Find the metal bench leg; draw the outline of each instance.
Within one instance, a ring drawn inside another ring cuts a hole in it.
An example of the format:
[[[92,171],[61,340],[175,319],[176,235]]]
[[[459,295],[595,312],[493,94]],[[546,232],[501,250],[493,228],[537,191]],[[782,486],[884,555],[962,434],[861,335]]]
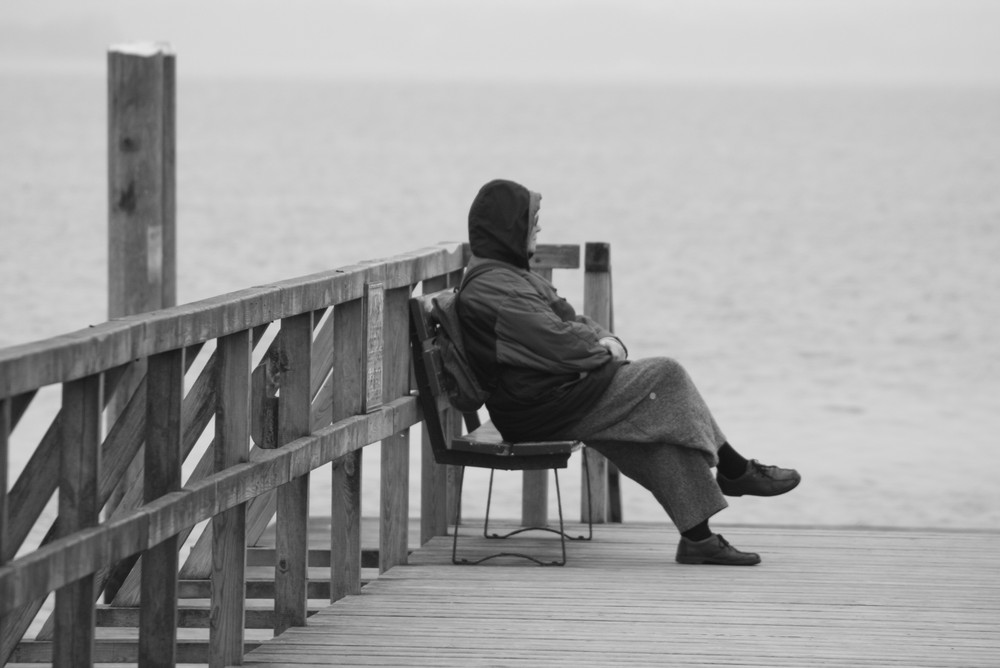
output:
[[[589,473],[589,464],[586,452],[582,452],[584,476],[586,488],[586,492],[588,508],[588,532],[587,536],[579,536],[569,539],[573,540],[591,540],[593,535],[593,506],[590,480]]]
[[[537,528],[561,534],[562,557],[561,561],[544,562],[536,558],[526,554],[514,552],[502,552],[490,555],[474,561],[465,558],[459,559],[457,555],[457,547],[459,527],[456,522],[453,538],[452,563],[458,565],[476,565],[495,558],[504,556],[522,558],[533,562],[541,566],[562,566],[566,564],[565,534],[563,530],[561,500],[560,498],[560,530],[545,528]],[[487,531],[491,501],[493,478],[495,470],[491,470],[487,503],[486,518],[484,526],[484,535],[488,538],[504,538],[515,533],[519,533],[527,529],[522,529],[503,536],[494,535],[487,535]],[[459,508],[461,503],[462,485],[464,481],[464,466],[459,481],[459,486],[457,491]],[[558,475],[556,472],[557,496],[559,495],[558,484]]]
[[[456,520],[453,532],[453,541],[452,560],[453,564],[467,563],[458,560],[456,556],[459,526],[461,515],[462,489],[463,490],[465,466],[459,468],[458,477],[458,486],[456,496],[456,511],[454,516]]]
[[[494,479],[495,469],[490,469],[490,476],[486,509],[483,531],[484,538],[498,538],[497,534],[489,535],[488,528],[490,514],[492,491],[493,483]]]
[[[565,532],[562,517],[562,506],[559,491],[558,469],[552,469],[554,474],[557,488],[558,507],[560,516],[560,526],[559,530],[545,526],[537,526],[520,528],[501,535],[496,533],[490,534],[488,528],[493,480],[493,471],[491,471],[483,536],[489,539],[505,539],[520,533],[531,531],[546,531],[559,534],[564,540],[579,541],[588,541],[592,539],[593,533],[593,512],[591,490],[589,475],[589,465],[586,457],[584,454],[583,463],[585,474],[586,495],[588,506],[588,531],[587,535],[570,536]]]

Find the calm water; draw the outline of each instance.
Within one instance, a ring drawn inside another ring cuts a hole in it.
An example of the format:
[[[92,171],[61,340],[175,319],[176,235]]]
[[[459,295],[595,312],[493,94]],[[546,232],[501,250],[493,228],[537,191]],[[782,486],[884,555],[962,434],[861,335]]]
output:
[[[518,179],[543,193],[542,239],[554,242],[610,241],[613,249],[617,329],[635,356],[668,354],[685,362],[733,444],[749,456],[802,469],[805,480],[792,498],[738,500],[718,519],[732,522],[1000,527],[1000,262],[1000,89],[489,87],[185,81],[182,71],[178,97],[179,293],[182,302],[415,248],[433,241],[464,238],[467,207],[479,185],[497,176]],[[106,319],[106,93],[103,79],[33,79],[0,77],[0,346],[68,332]],[[638,487],[626,487],[626,519],[661,520],[663,512]],[[39,417],[27,420],[14,434],[13,470],[20,469],[43,426]],[[377,456],[366,459],[368,513],[377,511]],[[582,290],[577,274],[555,276],[565,295],[579,303]],[[501,489],[509,516],[518,513],[512,481]],[[319,512],[329,492],[319,473],[313,487]],[[468,514],[480,514],[485,500],[466,493]],[[42,396],[39,413],[53,402]]]

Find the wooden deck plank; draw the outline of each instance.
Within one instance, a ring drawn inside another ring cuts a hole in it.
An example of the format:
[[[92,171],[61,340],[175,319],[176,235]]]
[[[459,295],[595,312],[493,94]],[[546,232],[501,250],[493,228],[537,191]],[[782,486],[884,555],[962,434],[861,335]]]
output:
[[[481,665],[606,666],[611,665],[827,666],[994,666],[1000,651],[1000,573],[995,566],[1000,533],[830,528],[723,527],[718,529],[737,546],[762,553],[763,564],[750,568],[685,567],[672,561],[677,538],[665,525],[598,525],[592,542],[573,542],[568,547],[569,564],[562,568],[541,568],[524,561],[498,560],[474,567],[450,565],[451,538],[437,537],[411,555],[408,565],[392,568],[362,590],[311,616],[306,627],[289,630],[246,655],[246,666],[342,665],[472,666]],[[548,535],[527,534],[509,540],[503,548],[558,552],[558,540]],[[495,550],[498,543],[475,536],[476,524],[468,523],[458,545],[464,554]]]

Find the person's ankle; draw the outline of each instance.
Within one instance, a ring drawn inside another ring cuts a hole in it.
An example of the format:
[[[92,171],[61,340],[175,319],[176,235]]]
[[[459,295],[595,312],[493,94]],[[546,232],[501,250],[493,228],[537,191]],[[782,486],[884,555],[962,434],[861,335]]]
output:
[[[713,534],[710,528],[707,520],[685,531],[681,532],[681,535],[686,539],[697,542],[705,540],[711,537]]]
[[[718,472],[724,477],[731,480],[738,478],[746,472],[748,460],[741,455],[727,442],[720,447],[718,453],[719,459],[718,468]]]

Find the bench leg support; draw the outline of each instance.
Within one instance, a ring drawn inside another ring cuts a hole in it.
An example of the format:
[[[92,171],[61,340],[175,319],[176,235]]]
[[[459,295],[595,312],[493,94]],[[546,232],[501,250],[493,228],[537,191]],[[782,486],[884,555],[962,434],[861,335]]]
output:
[[[457,557],[457,550],[459,527],[456,522],[453,535],[452,563],[458,565],[476,565],[493,558],[505,556],[523,558],[542,566],[561,566],[566,564],[566,540],[591,540],[593,535],[592,513],[588,513],[588,535],[570,536],[565,530],[558,470],[553,468],[555,478],[559,519],[559,529],[543,526],[522,528],[504,534],[490,533],[488,528],[492,497],[492,489],[495,470],[491,470],[483,534],[486,539],[504,539],[528,531],[546,531],[560,535],[562,560],[558,561],[544,562],[529,555],[513,552],[500,552],[474,561]],[[461,502],[464,477],[464,467],[459,471],[456,503],[457,507],[456,517],[460,517]],[[586,491],[588,505],[592,511],[592,493],[589,480],[589,471],[585,471]],[[582,462],[586,470],[588,464],[585,456]]]
[[[557,496],[560,519],[560,526],[559,530],[546,526],[526,527],[518,529],[502,535],[495,533],[490,534],[488,529],[494,470],[491,470],[485,521],[483,533],[484,537],[491,539],[504,539],[517,534],[528,531],[545,531],[560,534],[567,540],[591,540],[593,535],[593,507],[589,474],[589,466],[586,457],[583,457],[583,465],[587,474],[585,478],[586,482],[586,494],[589,512],[588,513],[588,531],[587,535],[572,536],[566,533],[563,528],[561,496],[559,490],[558,470],[553,469],[557,487]]]

